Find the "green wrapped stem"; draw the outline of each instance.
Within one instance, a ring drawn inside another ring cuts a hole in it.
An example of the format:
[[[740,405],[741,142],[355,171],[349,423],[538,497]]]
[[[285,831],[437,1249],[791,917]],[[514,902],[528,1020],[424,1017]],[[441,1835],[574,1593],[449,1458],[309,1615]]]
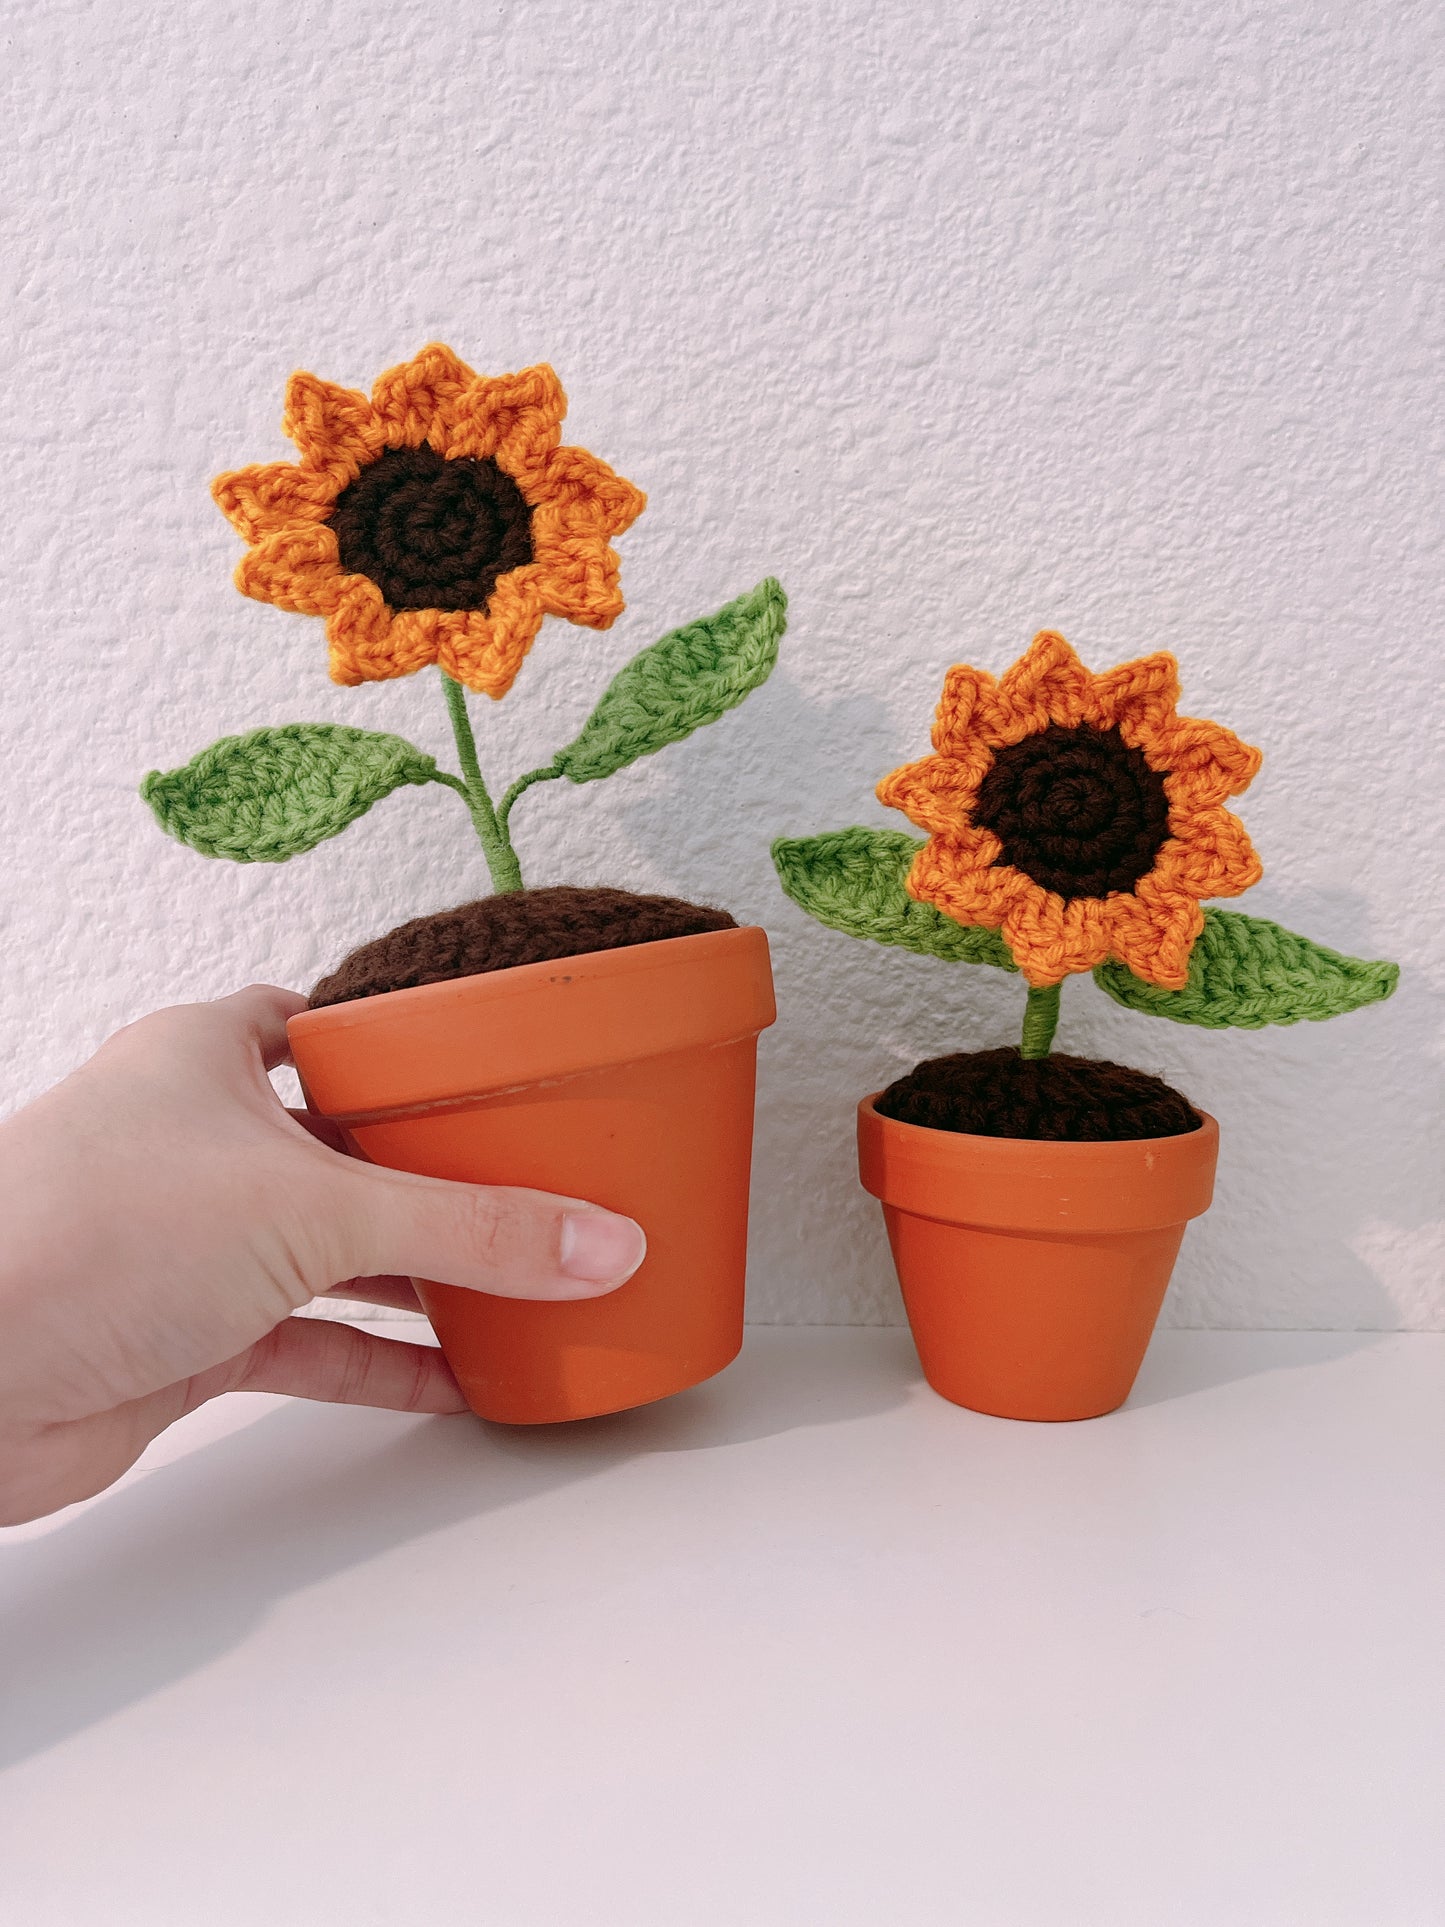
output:
[[[500,828],[510,841],[509,820],[512,808],[519,797],[536,783],[557,779],[563,775],[563,770],[555,763],[528,771],[514,781],[505,793],[497,807],[496,815]]]
[[[482,776],[463,685],[441,671],[445,697],[462,768],[464,781],[449,784],[464,795],[485,855],[494,891],[500,894],[523,888],[520,866],[503,821],[499,819]]]
[[[1026,1060],[1041,1060],[1049,1055],[1059,1017],[1061,985],[1055,985],[1044,988],[1029,986],[1019,1054]]]

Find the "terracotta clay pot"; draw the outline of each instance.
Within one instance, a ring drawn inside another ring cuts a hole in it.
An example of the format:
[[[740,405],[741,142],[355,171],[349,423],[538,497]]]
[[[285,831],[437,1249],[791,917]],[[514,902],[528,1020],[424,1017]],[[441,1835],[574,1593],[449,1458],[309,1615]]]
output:
[[[973,1410],[1016,1419],[1077,1420],[1112,1412],[1128,1397],[1148,1345],[1188,1220],[1205,1212],[1211,1200],[1219,1130],[1211,1117],[1196,1132],[1164,1138],[1106,1142],[1052,1142],[974,1136],[921,1127],[880,1116],[870,1096],[858,1108],[858,1136],[861,1182],[882,1204],[907,1313],[926,1379],[943,1397]]]
[[[583,1301],[533,1303],[417,1279],[418,1293],[472,1409],[484,1418],[523,1425],[573,1420],[640,1405],[682,1390],[724,1369],[741,1347],[757,1035],[776,1017],[767,942],[760,928],[709,932],[428,985],[303,1012],[289,1023],[294,1058],[312,1107],[341,1124],[359,1153],[381,1165],[449,1179],[532,1187],[586,1199],[639,1220],[649,1238],[646,1260],[630,1281],[609,1296]]]

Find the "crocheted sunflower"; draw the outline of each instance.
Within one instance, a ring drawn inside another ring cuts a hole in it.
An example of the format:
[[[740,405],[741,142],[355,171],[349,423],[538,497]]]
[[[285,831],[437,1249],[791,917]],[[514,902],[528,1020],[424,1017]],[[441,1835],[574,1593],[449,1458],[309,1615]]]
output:
[[[642,512],[646,497],[585,449],[559,445],[566,400],[556,373],[546,364],[498,377],[479,376],[447,347],[436,343],[378,377],[370,397],[299,371],[288,384],[283,425],[301,459],[255,465],[218,476],[211,492],[226,517],[251,546],[235,572],[242,593],[292,611],[326,618],[332,679],[348,685],[406,675],[432,662],[469,687],[497,698],[507,693],[546,615],[603,630],[623,611],[618,557],[608,544]]]
[[[1257,1027],[1333,1016],[1392,994],[1398,967],[1344,956],[1267,921],[1204,905],[1204,899],[1236,896],[1259,880],[1262,866],[1240,821],[1223,806],[1257,774],[1262,756],[1222,725],[1177,714],[1180,687],[1175,659],[1160,652],[1100,674],[1088,671],[1062,636],[1046,630],[1001,678],[965,664],[949,669],[933,729],[934,754],[890,772],[877,786],[878,797],[930,833],[925,843],[899,832],[857,827],[772,845],[782,888],[810,915],[833,928],[941,958],[1021,971],[1029,987],[1020,1054],[1047,1056],[1057,1022],[1062,979],[1089,970],[1109,996],[1131,1008],[1205,1027]]]
[[[345,685],[404,676],[435,663],[457,748],[458,773],[402,737],[330,723],[295,723],[220,739],[177,769],[149,772],[140,789],[164,830],[204,854],[245,862],[282,862],[339,833],[394,789],[439,784],[464,800],[498,893],[523,887],[509,822],[515,801],[534,785],[561,777],[578,784],[601,780],[722,717],[771,674],[786,621],[786,596],[771,576],[715,613],[674,629],[621,666],[574,739],[495,795],[483,774],[466,689],[500,697],[509,690],[545,615],[603,630],[622,612],[618,557],[608,544],[644,507],[645,496],[586,450],[559,443],[566,399],[550,366],[497,377],[480,377],[448,348],[435,343],[378,378],[369,397],[301,372],[290,378],[284,422],[300,460],[255,465],[219,476],[213,497],[250,546],[234,577],[244,594],[326,620],[332,678]]]
[[[1097,676],[1086,669],[1062,635],[1044,631],[1000,680],[965,664],[950,669],[932,735],[936,754],[893,771],[877,787],[878,797],[933,834],[912,865],[908,888],[961,923],[998,928],[1027,981],[1045,987],[1115,956],[1141,979],[1172,991],[1186,986],[1191,947],[1203,928],[1202,898],[1236,896],[1259,880],[1263,870],[1240,821],[1221,805],[1248,786],[1263,758],[1221,725],[1176,715],[1180,687],[1174,657],[1161,652]]]

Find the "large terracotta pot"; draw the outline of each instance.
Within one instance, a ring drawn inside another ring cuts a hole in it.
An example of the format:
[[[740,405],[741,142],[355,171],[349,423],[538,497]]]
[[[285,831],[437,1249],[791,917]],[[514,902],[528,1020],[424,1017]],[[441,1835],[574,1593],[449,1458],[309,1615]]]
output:
[[[1054,1142],[974,1136],[915,1126],[879,1115],[870,1096],[858,1108],[858,1138],[861,1182],[881,1202],[907,1313],[926,1379],[943,1397],[974,1410],[1016,1419],[1071,1420],[1098,1416],[1117,1408],[1129,1394],[1147,1348],[1188,1220],[1204,1212],[1211,1201],[1218,1140],[1217,1123],[1206,1115],[1201,1130],[1174,1137],[1110,1142]]]
[[[533,1187],[585,1199],[637,1219],[648,1235],[647,1259],[625,1286],[599,1299],[542,1303],[494,1296],[425,1280],[415,1281],[445,1354],[475,1412],[488,1419],[527,1424],[576,1419],[640,1405],[691,1386],[725,1368],[741,1347],[757,1035],[775,1016],[767,939],[759,928],[710,932],[449,981],[303,1012],[289,1024],[294,1059],[312,1107],[341,1124],[361,1155],[386,1166],[449,1179]]]

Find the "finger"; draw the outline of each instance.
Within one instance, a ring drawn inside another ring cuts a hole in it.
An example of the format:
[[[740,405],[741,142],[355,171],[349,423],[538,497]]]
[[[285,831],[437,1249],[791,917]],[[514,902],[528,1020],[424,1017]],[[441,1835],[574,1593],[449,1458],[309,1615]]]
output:
[[[346,1324],[290,1317],[224,1369],[230,1382],[203,1390],[207,1398],[220,1389],[269,1392],[307,1399],[409,1412],[454,1413],[466,1410],[466,1402],[439,1349],[387,1339]]]
[[[422,1307],[410,1278],[398,1276],[350,1279],[333,1287],[320,1296],[346,1301],[362,1302],[410,1312],[422,1312]]]
[[[187,1410],[187,1385],[173,1385],[101,1413],[48,1426],[14,1452],[0,1497],[0,1527],[24,1524],[89,1498],[108,1488],[136,1462],[149,1443]]]
[[[396,1274],[433,1279],[502,1296],[555,1300],[594,1297],[616,1288],[633,1275],[646,1255],[646,1236],[636,1222],[577,1199],[530,1189],[471,1185],[414,1175],[349,1160],[336,1160],[332,1174],[333,1219],[330,1229],[348,1273],[359,1275]]]
[[[418,1413],[451,1414],[468,1409],[454,1378],[437,1348],[386,1340],[351,1327],[303,1319],[286,1319],[262,1340],[238,1356],[193,1377],[95,1415],[47,1427],[33,1445],[18,1450],[0,1495],[0,1526],[20,1525],[101,1493],[123,1475],[162,1431],[207,1401],[229,1391],[250,1390]]]
[[[267,1071],[291,1060],[286,1028],[287,1019],[308,1008],[308,1000],[299,993],[275,986],[254,984],[215,1002],[218,1008],[234,1015],[254,1036]]]

